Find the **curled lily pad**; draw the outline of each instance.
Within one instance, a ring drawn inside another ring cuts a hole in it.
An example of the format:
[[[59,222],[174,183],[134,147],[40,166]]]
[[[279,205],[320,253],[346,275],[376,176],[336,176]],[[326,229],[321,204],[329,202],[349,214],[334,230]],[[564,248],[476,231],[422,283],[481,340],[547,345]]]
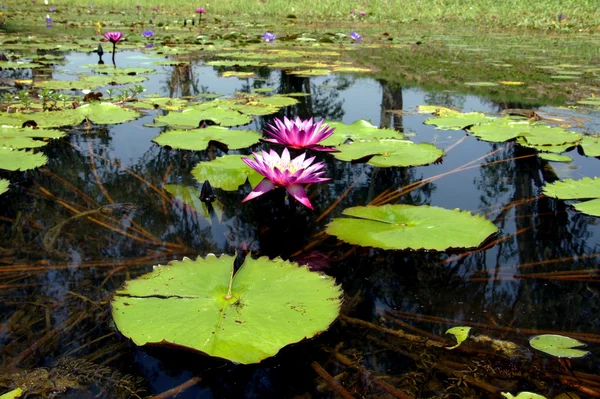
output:
[[[468,337],[471,327],[465,326],[458,326],[449,329],[444,333],[454,335],[457,341],[457,344],[453,346],[445,348],[450,350],[456,348],[461,345],[461,343],[465,341]]]
[[[8,191],[10,182],[8,180],[4,179],[0,179],[0,194],[2,194]]]
[[[325,139],[320,144],[324,146],[338,146],[343,144],[350,140],[355,142],[364,140],[365,141],[380,139],[403,139],[402,134],[392,129],[380,129],[373,125],[369,121],[363,120],[358,120],[349,125],[341,122],[325,121],[326,124],[335,129],[332,135]]]
[[[181,261],[174,261],[165,266],[155,266],[154,271],[126,283],[123,289],[117,291],[112,303],[112,314],[118,329],[138,345],[157,344],[184,347],[243,364],[256,363],[275,354],[284,346],[310,338],[327,329],[339,314],[341,291],[332,278],[310,271],[305,267],[278,258],[271,260],[266,257],[254,259],[248,256],[238,271],[234,273],[234,257],[226,255],[216,256],[210,254],[205,258],[199,257],[195,260],[185,258]]]
[[[0,147],[0,169],[12,171],[20,171],[37,168],[47,163],[48,159],[43,153],[34,153],[30,151],[20,150],[15,150],[8,148]]]
[[[192,150],[205,150],[211,141],[219,142],[230,149],[239,149],[248,147],[258,143],[262,135],[253,131],[239,130],[231,130],[227,128],[216,126],[210,126],[202,129],[184,130],[171,130],[163,133],[152,140],[160,145],[179,149]]]
[[[582,200],[591,199],[588,201],[574,204],[575,209],[589,215],[600,217],[600,177],[591,178],[586,177],[579,180],[575,180],[569,179],[548,184],[543,189],[543,193],[548,196],[566,200],[572,200],[577,199]]]
[[[575,339],[561,335],[551,334],[545,334],[532,337],[529,342],[533,348],[556,357],[563,358],[578,358],[586,355],[590,352],[579,349],[575,349],[586,345],[585,344]]]
[[[490,236],[498,232],[497,227],[481,215],[473,215],[468,211],[452,210],[431,206],[417,206],[400,204],[400,205],[366,206],[351,207],[344,210],[343,214],[353,218],[335,218],[327,227],[327,233],[351,244],[387,249],[422,249],[443,251],[452,248],[472,248],[477,247]]]
[[[368,160],[369,164],[380,167],[405,167],[431,164],[441,158],[444,154],[443,150],[439,149],[432,144],[424,143],[417,144],[408,140],[404,140],[382,139],[384,140],[362,141],[335,147],[340,151],[333,154],[335,158],[345,161],[349,161]]]
[[[235,191],[249,179],[251,187],[255,187],[264,177],[258,173],[247,165],[241,159],[243,155],[226,155],[209,162],[201,162],[192,169],[192,174],[197,181],[202,183],[208,179],[213,187],[222,189],[228,191]]]

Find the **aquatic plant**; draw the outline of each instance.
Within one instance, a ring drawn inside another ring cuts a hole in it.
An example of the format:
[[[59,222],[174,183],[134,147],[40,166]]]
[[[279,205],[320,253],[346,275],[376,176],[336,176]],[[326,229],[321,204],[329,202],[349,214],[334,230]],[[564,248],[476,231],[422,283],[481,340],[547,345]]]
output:
[[[46,25],[48,28],[52,27],[53,23],[52,22],[52,18],[47,14],[45,19],[46,23]]]
[[[362,41],[363,39],[363,37],[358,33],[354,31],[349,35],[354,41]]]
[[[245,163],[253,169],[265,177],[242,202],[244,202],[254,199],[277,187],[284,187],[290,195],[291,195],[302,204],[310,209],[313,209],[302,184],[317,183],[332,180],[329,178],[320,177],[325,171],[318,171],[325,166],[321,161],[312,165],[315,156],[305,160],[306,152],[291,160],[289,152],[286,147],[280,157],[273,149],[268,153],[264,151],[260,153],[253,153],[254,160],[247,158],[241,158]]]
[[[295,120],[291,120],[284,116],[283,122],[277,118],[274,119],[275,126],[271,124],[263,131],[273,138],[264,139],[264,141],[283,145],[290,148],[299,149],[309,149],[319,151],[338,151],[331,147],[324,147],[318,144],[332,135],[335,129],[328,126],[327,124],[323,125],[323,121],[314,122],[312,118],[304,121],[297,116]]]
[[[110,41],[113,45],[113,51],[112,60],[114,65],[116,66],[115,59],[116,47],[116,43],[117,43],[123,38],[123,34],[120,32],[113,31],[115,32],[108,32],[104,33],[104,36],[106,40]]]
[[[142,32],[142,36],[146,38],[150,38],[150,37],[154,36],[154,32],[151,30],[146,30]]]
[[[263,39],[267,42],[273,42],[275,40],[276,36],[276,35],[270,32],[266,32],[265,34],[264,32]]]

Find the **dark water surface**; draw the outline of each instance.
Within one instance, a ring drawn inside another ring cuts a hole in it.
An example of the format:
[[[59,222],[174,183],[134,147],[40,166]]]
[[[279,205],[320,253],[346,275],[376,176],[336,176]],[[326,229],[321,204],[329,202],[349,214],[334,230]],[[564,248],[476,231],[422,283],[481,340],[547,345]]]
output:
[[[431,142],[449,151],[441,164],[409,168],[380,168],[337,161],[332,157],[318,153],[333,181],[307,189],[315,210],[286,205],[283,195],[276,191],[241,205],[250,185],[235,192],[216,192],[224,211],[221,222],[210,221],[176,200],[171,203],[152,189],[171,183],[197,185],[189,173],[193,166],[222,154],[217,148],[197,152],[166,149],[150,142],[163,129],[143,126],[163,111],[147,111],[143,117],[128,124],[67,128],[68,136],[41,149],[51,159],[43,169],[20,173],[0,173],[11,180],[11,190],[0,197],[0,351],[4,359],[0,375],[12,368],[50,367],[66,356],[104,365],[123,374],[91,378],[89,392],[69,390],[65,397],[128,397],[127,388],[116,383],[125,374],[143,379],[144,395],[158,394],[198,376],[202,380],[176,397],[181,398],[282,398],[334,397],[332,392],[320,383],[311,365],[316,360],[333,375],[347,370],[331,361],[331,349],[336,347],[371,371],[402,387],[401,376],[414,371],[416,363],[368,340],[366,330],[342,319],[317,338],[294,345],[257,365],[240,366],[185,351],[162,348],[139,348],[118,334],[110,318],[109,301],[112,293],[126,280],[150,271],[154,264],[211,253],[238,253],[308,261],[337,279],[346,293],[344,312],[347,316],[394,328],[408,328],[392,321],[396,320],[440,336],[450,327],[474,322],[477,333],[510,340],[527,349],[527,340],[538,331],[580,335],[594,354],[572,363],[573,369],[597,375],[599,370],[596,355],[600,326],[598,258],[600,251],[600,219],[576,212],[565,202],[540,196],[543,184],[559,179],[598,175],[598,160],[570,152],[573,164],[547,163],[514,143],[491,144],[467,136],[464,131],[441,131],[422,123],[429,116],[415,113],[417,104],[455,106],[464,111],[497,112],[508,106],[473,96],[391,86],[383,81],[349,75],[309,78],[292,77],[277,70],[260,69],[261,79],[218,78],[215,69],[195,60],[190,66],[162,67],[143,84],[147,92],[176,97],[215,93],[227,96],[261,87],[273,87],[276,93],[307,91],[312,95],[276,115],[256,118],[247,128],[260,131],[274,116],[302,116],[350,122],[366,118],[376,126],[396,128],[417,142]],[[318,233],[346,207],[368,204],[381,193],[448,172],[473,161],[474,168],[447,174],[390,202],[456,208],[484,214],[501,229],[500,241],[483,250],[451,253],[392,251],[354,247]],[[116,215],[115,231],[83,218],[67,223],[49,252],[41,244],[46,231],[79,211],[95,209],[112,202],[136,204],[136,211]],[[96,63],[96,55],[68,54],[68,64],[55,67],[54,79],[73,79],[83,64]],[[120,67],[151,65],[142,53],[120,52]],[[367,380],[352,387],[362,386],[365,397],[387,397]],[[537,388],[517,384],[505,388],[514,393]],[[340,198],[340,203],[322,219],[318,217]],[[597,115],[590,114],[589,127],[598,125]],[[478,376],[494,385],[497,376]],[[426,388],[441,394],[447,386]],[[137,228],[147,231],[150,238],[135,233]],[[1,78],[16,72],[0,71]],[[562,390],[549,386],[556,395]]]

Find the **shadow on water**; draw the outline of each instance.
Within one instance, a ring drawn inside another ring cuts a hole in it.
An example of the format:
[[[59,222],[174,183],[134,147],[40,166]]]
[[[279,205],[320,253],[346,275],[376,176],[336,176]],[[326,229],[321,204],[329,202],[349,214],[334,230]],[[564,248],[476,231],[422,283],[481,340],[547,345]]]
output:
[[[425,116],[412,112],[420,104],[455,106],[465,110],[497,111],[515,104],[496,104],[475,96],[402,87],[381,80],[345,75],[304,78],[265,68],[257,69],[258,79],[226,79],[217,77],[218,70],[193,59],[190,65],[161,68],[144,83],[147,92],[176,97],[216,93],[228,95],[269,87],[276,93],[305,93],[298,103],[273,116],[255,118],[250,127],[259,131],[276,116],[314,117],[348,122],[369,118],[373,124],[413,135],[412,139],[451,148],[442,164],[410,168],[381,168],[345,163],[318,153],[332,182],[309,187],[314,213],[289,201],[280,190],[241,205],[249,185],[236,192],[217,191],[217,201],[224,211],[219,223],[166,194],[164,184],[197,185],[189,173],[194,165],[223,154],[218,147],[199,152],[171,150],[150,142],[163,129],[143,126],[164,110],[151,110],[135,122],[105,126],[78,126],[64,130],[70,135],[43,148],[50,162],[39,170],[11,174],[11,190],[0,198],[0,269],[1,303],[0,345],[3,361],[0,384],[5,387],[24,381],[37,388],[30,392],[44,397],[65,392],[64,397],[124,397],[154,395],[191,381],[178,398],[230,398],[334,397],[332,389],[362,397],[496,397],[500,391],[536,390],[536,385],[557,394],[581,386],[598,386],[598,361],[594,355],[569,365],[530,352],[526,340],[541,332],[564,333],[588,343],[593,352],[600,340],[598,265],[600,233],[596,219],[573,211],[564,202],[540,196],[543,183],[557,180],[557,174],[593,175],[597,160],[573,154],[578,171],[554,171],[550,165],[513,143],[492,144],[464,137],[464,131],[438,131],[423,123]],[[343,314],[330,330],[314,339],[284,348],[279,355],[252,366],[240,366],[180,350],[136,347],[117,333],[110,316],[109,302],[113,292],[127,280],[150,271],[155,264],[211,253],[235,253],[300,260],[335,277],[346,293]],[[452,253],[388,251],[350,246],[322,233],[328,222],[350,206],[386,202],[459,208],[484,214],[501,229],[501,234],[479,250]],[[443,349],[452,342],[443,333],[455,325],[470,325],[479,340],[461,352]],[[53,77],[67,79],[97,55],[74,53]],[[121,53],[123,66],[138,65],[143,54]],[[0,71],[0,79],[37,78],[20,71]],[[478,167],[435,178],[479,158]],[[416,189],[397,197],[394,192],[417,181]]]

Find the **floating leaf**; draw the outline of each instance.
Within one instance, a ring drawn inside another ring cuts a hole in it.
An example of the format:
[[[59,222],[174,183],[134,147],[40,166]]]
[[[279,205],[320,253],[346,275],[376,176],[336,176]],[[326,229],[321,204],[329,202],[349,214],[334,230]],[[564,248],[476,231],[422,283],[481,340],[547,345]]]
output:
[[[600,157],[600,136],[584,136],[580,144],[586,156],[595,157]]]
[[[448,350],[454,349],[461,345],[461,343],[465,341],[468,337],[471,327],[463,326],[458,326],[449,329],[444,333],[446,334],[450,334],[455,336],[457,343],[456,345],[450,347],[446,347],[446,349],[450,349]]]
[[[580,199],[591,199],[591,200],[579,203],[573,205],[575,209],[589,215],[600,217],[600,178],[597,177],[593,178],[586,177],[579,180],[575,180],[569,179],[548,184],[542,189],[545,195],[565,200]]]
[[[168,110],[176,110],[178,111],[183,109],[190,103],[186,100],[177,98],[159,97],[147,97],[149,98],[144,98],[137,102],[131,104],[134,108],[139,109],[139,108],[146,109],[162,108]]]
[[[541,395],[535,393],[529,392],[523,391],[525,392],[521,392],[516,396],[512,395],[511,393],[505,392],[501,392],[501,395],[508,399],[547,399],[547,398]]]
[[[243,155],[226,155],[209,162],[201,162],[193,168],[191,173],[198,182],[202,183],[206,180],[209,180],[212,186],[216,188],[220,188],[227,191],[234,191],[238,190],[239,186],[245,183],[248,178],[252,187],[255,187],[264,177],[258,173],[247,165],[241,159]]]
[[[8,191],[10,182],[8,180],[4,179],[0,179],[0,194],[2,194]]]
[[[18,398],[22,395],[23,391],[21,388],[17,388],[13,390],[4,394],[0,395],[0,399],[14,399]]]
[[[227,71],[222,73],[222,77],[226,77],[225,78],[229,77],[248,78],[253,77],[255,76],[254,72],[250,72],[232,71]]]
[[[354,161],[372,156],[367,162],[371,165],[381,167],[404,167],[424,165],[430,164],[441,158],[444,154],[443,150],[439,149],[432,144],[424,143],[414,144],[416,143],[406,140],[400,140],[384,139],[386,140],[364,141],[341,145],[336,148],[340,151],[332,154],[338,159],[345,161]]]
[[[212,140],[223,144],[230,149],[239,149],[248,147],[258,143],[262,135],[256,132],[245,130],[231,130],[227,128],[216,126],[210,126],[202,129],[184,130],[171,130],[161,134],[152,140],[160,145],[179,149],[204,151]]]
[[[256,363],[275,354],[284,346],[310,338],[327,329],[339,314],[341,291],[332,278],[310,271],[305,267],[278,258],[271,260],[266,257],[255,259],[248,256],[237,272],[233,272],[235,257],[224,255],[217,257],[210,254],[205,258],[199,257],[195,260],[185,258],[181,261],[174,261],[165,266],[155,266],[154,271],[126,283],[123,289],[117,291],[112,303],[112,314],[118,329],[138,345],[155,344],[164,344],[193,349],[214,356],[245,364]]]
[[[79,125],[84,119],[78,111],[74,109],[66,109],[59,111],[50,111],[30,113],[0,113],[0,125],[5,125],[17,127],[21,127],[23,123],[28,120],[34,120],[40,128],[51,128],[55,127]]]
[[[463,114],[443,116],[436,118],[432,118],[425,120],[425,124],[437,126],[438,129],[449,130],[460,130],[465,128],[471,126],[492,121],[495,118],[492,118],[480,113],[467,113]]]
[[[30,151],[9,149],[9,148],[0,147],[0,169],[12,171],[20,171],[37,168],[45,164],[48,160],[44,154],[40,153],[34,153]]]
[[[465,82],[464,84],[468,86],[483,87],[493,87],[498,86],[498,83],[481,81],[482,82]]]
[[[345,143],[349,140],[356,141],[364,141],[380,139],[402,139],[403,137],[401,133],[391,129],[380,129],[373,125],[368,121],[360,119],[348,125],[342,122],[326,121],[324,123],[335,129],[332,135],[320,143],[322,146],[338,146]]]
[[[446,107],[431,105],[418,105],[416,110],[420,113],[434,114],[441,117],[448,116],[463,115],[459,112]]]
[[[586,355],[590,352],[574,348],[585,346],[585,344],[575,339],[569,337],[553,334],[545,334],[532,337],[529,342],[533,348],[556,357],[563,358],[578,358]]]
[[[572,162],[572,158],[569,156],[552,153],[538,153],[538,156],[542,159],[549,161],[556,162],[560,162],[567,163]]]
[[[24,128],[19,128],[6,126],[2,126],[0,129],[0,147],[15,149],[33,148],[45,146],[48,142],[39,140],[34,140],[31,138],[59,138],[65,135],[62,131],[55,130]]]
[[[502,119],[493,120],[488,123],[472,126],[469,130],[473,135],[478,137],[483,140],[491,142],[502,142],[514,139],[528,132],[530,128],[530,122],[522,121],[517,122],[513,121],[509,118],[500,118]]]
[[[193,208],[205,218],[209,224],[212,224],[211,215],[205,203],[200,200],[201,190],[196,187],[170,184],[164,186],[164,189],[176,198],[185,204]],[[222,204],[218,201],[213,201],[211,205],[219,222],[222,220],[223,210]]]
[[[387,249],[423,249],[443,251],[452,248],[472,248],[477,247],[490,236],[498,232],[497,227],[492,223],[480,215],[473,215],[467,211],[453,210],[430,206],[402,205],[364,206],[352,207],[344,210],[342,214],[356,218],[335,218],[327,227],[327,233],[351,244]]]
[[[199,127],[199,123],[204,120],[210,120],[220,125],[228,127],[249,124],[253,118],[243,114],[236,110],[221,108],[209,103],[186,109],[181,112],[171,112],[165,116],[157,117],[157,122],[165,123],[171,126],[183,128],[195,128]]]
[[[128,109],[126,109],[108,102],[95,102],[90,104],[86,104],[75,109],[85,118],[96,124],[115,124],[130,121],[136,119],[142,115],[139,112]]]

